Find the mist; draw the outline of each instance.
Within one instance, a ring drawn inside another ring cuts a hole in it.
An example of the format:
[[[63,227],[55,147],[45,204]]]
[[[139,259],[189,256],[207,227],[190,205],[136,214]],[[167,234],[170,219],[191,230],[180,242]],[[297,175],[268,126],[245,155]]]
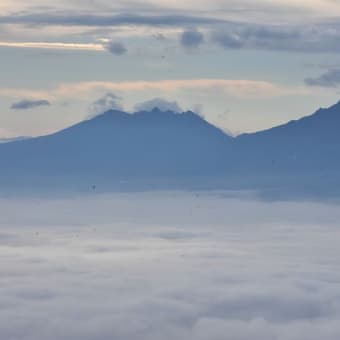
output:
[[[340,338],[339,255],[340,232],[339,228],[340,212],[338,205],[307,202],[265,202],[247,198],[233,197],[223,192],[200,193],[178,192],[148,192],[150,193],[98,194],[68,198],[12,198],[0,199],[0,338],[20,340],[92,339],[153,340],[183,339],[222,340],[334,340]]]

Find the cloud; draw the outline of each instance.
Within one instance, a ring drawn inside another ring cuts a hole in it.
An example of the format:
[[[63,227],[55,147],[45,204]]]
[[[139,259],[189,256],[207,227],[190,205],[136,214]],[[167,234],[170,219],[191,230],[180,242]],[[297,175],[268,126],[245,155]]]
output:
[[[176,101],[170,101],[160,98],[154,98],[154,99],[140,103],[135,105],[134,110],[138,112],[141,111],[150,111],[155,108],[157,108],[161,110],[162,111],[166,111],[181,112],[183,111]]]
[[[180,38],[180,42],[182,46],[188,49],[194,49],[199,47],[204,41],[204,35],[196,29],[190,29],[186,30],[182,33]]]
[[[123,55],[127,53],[127,49],[123,43],[114,41],[111,41],[105,46],[106,48],[111,54],[119,56]]]
[[[330,87],[337,88],[340,84],[340,69],[331,69],[326,72],[318,77],[312,78],[306,78],[305,80],[305,84],[309,86]]]
[[[98,44],[94,44],[88,43],[89,44],[72,43],[68,43],[36,42],[8,42],[0,41],[0,47],[24,48],[37,49],[43,49],[62,50],[85,51],[103,51],[106,49],[102,45]]]
[[[113,93],[107,93],[102,97],[97,100],[91,104],[89,108],[90,116],[89,118],[92,118],[97,115],[105,112],[111,110],[123,110],[122,103],[121,105],[122,98],[118,96]]]
[[[242,40],[242,38],[238,35],[234,33],[224,32],[214,32],[213,35],[213,40],[219,44],[221,46],[226,49],[238,49],[242,47],[244,43]]]
[[[108,26],[112,27],[119,26],[146,26],[169,27],[195,25],[206,25],[216,23],[223,23],[224,20],[212,17],[188,15],[184,15],[170,14],[166,15],[162,14],[157,15],[121,14],[112,15],[80,14],[68,13],[64,14],[56,13],[54,14],[48,13],[39,13],[21,14],[4,16],[0,16],[0,23],[7,24],[41,25],[52,26],[85,26],[89,27]]]
[[[249,49],[282,51],[312,53],[340,53],[340,48],[338,42],[340,38],[340,24],[330,20],[325,20],[324,22],[314,23],[309,23],[304,25],[292,24],[254,24],[246,22],[236,21],[210,22],[198,26],[204,26],[205,34],[196,29],[187,29],[183,31],[180,36],[180,42],[183,47],[191,49],[196,48],[205,43],[209,44],[213,43],[225,49]],[[90,51],[100,52],[106,50],[119,56],[127,52],[126,46],[120,42],[112,42],[108,44],[70,42],[24,42],[0,41],[0,47],[32,48],[47,49]],[[150,20],[149,25],[150,30],[153,27],[160,30],[158,37],[170,36],[181,29],[184,25],[179,22],[169,20],[164,22],[164,27],[160,28],[160,23]],[[147,30],[137,30],[133,22],[125,24],[117,25],[121,30],[120,34],[126,36],[134,35],[140,39],[144,38],[151,33]],[[92,39],[96,36],[91,36],[91,32],[87,32],[88,39]],[[108,25],[111,31],[112,26]],[[97,26],[93,23],[93,27]],[[79,39],[81,39],[78,32]]]
[[[160,41],[166,41],[167,39],[167,37],[162,33],[156,33],[152,35],[155,40]]]
[[[223,197],[216,193],[201,193],[198,198],[194,193],[165,192],[91,195],[66,198],[0,198],[0,260],[1,274],[0,297],[0,338],[28,340],[88,340],[92,339],[147,340],[321,340],[334,340],[340,338],[340,313],[338,256],[340,210],[337,205],[331,205],[303,202],[268,203]]]
[[[340,37],[340,25],[331,21],[326,21],[316,24],[294,25],[296,24],[253,24],[238,22],[231,22],[224,25],[220,25],[212,29],[211,34],[211,40],[226,49],[247,49],[270,50],[312,53],[340,53],[340,47],[338,43]]]
[[[27,110],[39,107],[45,106],[49,106],[51,105],[49,101],[47,100],[28,100],[26,99],[12,104],[11,107],[12,110]]]
[[[248,80],[210,79],[182,79],[180,80],[141,81],[107,82],[86,82],[70,84],[62,84],[56,89],[55,93],[60,96],[68,96],[72,93],[85,94],[95,90],[100,90],[104,89],[112,91],[122,91],[126,92],[133,91],[147,91],[151,90],[168,92],[171,91],[173,92],[187,90],[197,91],[206,90],[220,91],[226,94],[237,97],[256,98],[266,98],[301,93],[306,94],[306,89],[291,88],[264,81]]]
[[[97,38],[97,33],[101,31],[101,37],[110,35],[114,29],[124,36],[148,37],[157,30],[160,37],[176,35],[184,29],[180,37],[180,43],[187,48],[195,48],[204,43],[214,43],[225,49],[251,49],[314,53],[339,53],[340,25],[338,21],[324,18],[317,21],[312,18],[302,23],[290,18],[298,13],[306,15],[306,5],[299,9],[293,2],[287,8],[283,9],[283,3],[276,5],[261,2],[251,3],[245,0],[243,7],[235,1],[228,1],[229,8],[224,4],[214,4],[205,16],[196,11],[190,10],[186,7],[181,11],[160,6],[141,10],[139,14],[133,13],[112,11],[112,15],[105,14],[97,9],[92,10],[93,14],[85,13],[78,13],[69,10],[57,11],[49,10],[38,12],[33,10],[9,15],[0,16],[0,22],[14,28],[13,35],[16,41],[18,32],[23,36],[31,29],[26,39],[31,39],[35,34],[37,39],[41,38],[41,25],[52,29],[46,36],[49,42],[1,41],[0,46],[82,50],[101,51],[110,48],[90,41]],[[68,41],[70,34],[74,37],[78,36],[79,42],[70,43],[61,41],[51,42],[51,37]],[[117,48],[113,45],[112,54],[124,54],[124,48]],[[276,12],[283,13],[285,20],[273,20]],[[138,4],[130,2],[124,7],[130,10]],[[85,35],[89,41],[88,45],[82,41]],[[262,12],[259,20],[252,18]],[[184,28],[188,27],[197,27],[201,30]],[[229,12],[234,14],[231,18]],[[60,34],[55,33],[60,29]],[[6,33],[6,37],[12,35]]]
[[[140,92],[161,91],[165,93],[188,90],[197,92],[210,90],[215,92],[219,91],[224,94],[240,98],[267,98],[290,95],[303,94],[311,93],[304,87],[289,87],[265,81],[241,79],[240,80],[232,79],[180,79],[178,80],[134,81],[111,82],[99,81],[71,83],[63,83],[48,91],[41,89],[36,90],[15,88],[0,88],[0,95],[9,97],[26,96],[31,98],[44,97],[53,100],[71,98],[87,98],[91,94],[104,91],[113,92]]]

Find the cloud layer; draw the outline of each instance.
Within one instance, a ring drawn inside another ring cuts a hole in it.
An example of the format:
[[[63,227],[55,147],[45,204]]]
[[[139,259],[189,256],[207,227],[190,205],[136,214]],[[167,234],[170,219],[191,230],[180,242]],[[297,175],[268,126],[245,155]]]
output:
[[[83,14],[70,13],[65,13],[65,15],[57,13],[53,14],[45,13],[19,14],[19,15],[0,16],[0,24],[21,24],[28,25],[32,24],[36,25],[79,26],[95,27],[102,26],[109,27],[120,26],[127,26],[131,25],[138,26],[156,26],[165,27],[193,25],[199,24],[204,25],[215,23],[222,23],[225,21],[217,18],[202,16],[187,15],[167,14],[160,15],[120,14],[111,15]]]
[[[174,3],[149,3],[131,2],[119,3],[110,10],[110,3],[101,2],[95,7],[90,3],[86,4],[92,9],[80,11],[68,6],[64,3],[57,8],[53,6],[48,8],[40,7],[33,7],[21,12],[17,11],[0,16],[0,25],[6,27],[6,37],[10,37],[11,28],[16,27],[13,31],[14,41],[0,41],[0,46],[13,47],[48,48],[54,49],[58,48],[84,50],[101,51],[105,48],[115,54],[124,54],[126,49],[122,42],[109,44],[103,47],[96,39],[96,34],[90,30],[100,30],[102,39],[112,39],[112,33],[142,38],[146,38],[157,29],[161,35],[165,32],[174,37],[174,32],[181,33],[180,41],[181,45],[187,48],[194,48],[204,43],[209,44],[214,43],[223,48],[230,49],[236,48],[314,53],[326,52],[336,53],[340,51],[337,43],[340,36],[340,27],[338,21],[322,15],[323,10],[340,15],[340,6],[334,2],[327,5],[322,5],[322,1],[313,1],[312,5],[319,10],[318,14],[323,18],[317,20],[309,13],[314,11],[303,3],[298,5],[292,2],[286,2],[242,1],[243,5],[233,0],[222,3],[215,2],[205,7],[207,9],[205,14],[197,10],[192,2],[184,2],[176,7]],[[41,33],[41,27],[52,28],[51,34],[55,40],[57,30],[63,30],[62,39],[69,40],[69,36],[74,36],[73,41],[43,41],[37,42]],[[33,30],[29,37],[36,35],[35,41],[18,41],[17,33],[18,27],[29,27]],[[274,19],[281,14],[285,17],[280,20]],[[300,14],[299,20],[294,19],[296,14]],[[69,28],[71,35],[64,34]],[[78,34],[74,34],[74,29],[78,29]],[[203,38],[207,32],[207,39]]]
[[[0,95],[11,97],[24,96],[35,98],[45,96],[43,97],[54,99],[59,98],[81,98],[97,91],[122,92],[140,92],[145,91],[170,92],[190,90],[199,92],[205,90],[218,91],[222,93],[241,98],[267,98],[299,93],[303,94],[308,93],[305,89],[297,87],[291,88],[265,81],[258,80],[238,79],[181,79],[177,80],[167,79],[168,80],[144,81],[123,81],[119,82],[99,81],[93,81],[73,83],[63,83],[48,91],[40,89],[0,88]]]
[[[48,48],[67,48],[72,49],[102,51],[103,47],[95,41],[89,29],[100,29],[102,33],[102,38],[109,39],[113,29],[116,35],[119,31],[129,29],[128,35],[137,36],[146,38],[152,29],[181,32],[180,42],[182,46],[189,48],[197,47],[205,42],[209,44],[214,43],[223,48],[236,48],[285,51],[297,51],[309,53],[324,52],[339,53],[338,42],[340,35],[340,27],[337,19],[324,18],[317,20],[308,14],[307,5],[298,6],[292,2],[288,4],[256,1],[252,3],[245,1],[243,6],[233,0],[226,3],[215,3],[207,7],[206,15],[196,10],[192,3],[186,5],[181,3],[183,10],[179,10],[178,6],[150,3],[128,2],[110,11],[108,4],[102,3],[88,11],[73,10],[67,7],[55,8],[32,8],[22,12],[17,12],[0,16],[0,25],[4,25],[8,31],[8,26],[27,26],[36,28],[35,34],[39,37],[40,27],[53,27],[54,36],[58,29],[68,29],[81,28],[82,34],[77,38],[83,40],[87,36],[87,42],[82,41],[64,42],[57,41],[53,42],[17,41],[17,37],[12,41],[1,41],[0,46],[14,47]],[[104,46],[114,54],[124,54],[126,49],[121,41]],[[271,17],[276,13],[285,13],[285,20],[275,20]],[[255,20],[255,13],[262,13],[266,20]],[[298,12],[304,20],[294,20],[290,19]],[[328,6],[321,6],[320,1],[315,1],[314,5],[324,9]],[[208,33],[209,39],[205,39],[201,29]],[[234,13],[233,18],[227,13]],[[334,5],[338,8],[340,16],[340,6]],[[329,2],[328,9],[333,6]],[[63,39],[67,39],[67,35],[63,35]],[[9,32],[4,36],[10,36]]]
[[[216,29],[212,31],[212,40],[225,49],[246,49],[269,50],[297,52],[312,53],[339,53],[340,49],[337,43],[340,37],[340,28],[339,24],[333,21],[325,21],[321,23],[311,23],[303,25],[291,24],[260,24],[238,23],[237,22],[221,25]]]
[[[340,235],[336,221],[340,218],[338,207],[312,203],[265,203],[228,198],[220,194],[143,193],[91,196],[66,199],[9,199],[0,200],[0,254],[1,275],[0,280],[0,337],[4,339],[39,340],[77,339],[162,340],[254,340],[334,340],[340,337],[340,301],[338,292],[340,276],[337,269]]]

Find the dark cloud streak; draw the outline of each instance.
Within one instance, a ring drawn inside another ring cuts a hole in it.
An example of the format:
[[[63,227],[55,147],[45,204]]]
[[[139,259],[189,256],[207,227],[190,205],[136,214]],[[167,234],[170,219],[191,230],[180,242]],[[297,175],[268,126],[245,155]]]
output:
[[[21,101],[14,103],[11,105],[11,109],[14,110],[27,110],[39,107],[45,106],[49,106],[51,105],[49,101],[45,100],[21,100]]]
[[[156,9],[150,12],[143,11],[126,13],[110,12],[113,14],[90,14],[82,12],[78,13],[73,11],[65,12],[41,12],[19,13],[10,15],[0,16],[0,24],[11,24],[41,26],[78,26],[101,30],[118,28],[123,26],[185,29],[180,38],[180,43],[187,48],[196,48],[208,40],[225,49],[245,49],[268,50],[311,53],[340,53],[340,23],[332,19],[306,24],[264,24],[247,21],[239,22],[222,19],[212,12],[208,15],[204,15],[197,12],[167,12],[163,9]],[[120,48],[114,44],[111,53],[116,54],[124,54],[124,48]],[[204,28],[204,32],[211,31],[203,36],[199,28]],[[197,27],[198,29],[188,29],[188,27]],[[160,31],[159,37],[164,37]],[[210,39],[204,39],[209,35]]]
[[[330,87],[335,88],[339,86],[340,84],[340,69],[331,69],[326,72],[318,77],[312,78],[313,77],[307,78],[305,80],[305,84],[309,86]]]
[[[181,25],[196,25],[216,24],[226,22],[223,20],[211,17],[182,15],[150,15],[128,14],[104,15],[99,15],[77,14],[71,13],[62,15],[58,14],[38,13],[40,14],[11,15],[9,16],[0,16],[0,23],[9,24],[22,24],[50,26],[54,25],[59,26],[90,26],[94,27],[103,26],[122,26],[126,25],[139,26],[165,26],[163,27]]]
[[[325,23],[310,25],[266,25],[231,22],[227,24],[213,28],[211,35],[211,40],[220,46],[225,49],[246,49],[269,50],[310,53],[340,53],[340,47],[339,43],[340,37],[340,25],[326,22]]]
[[[119,56],[123,55],[127,53],[127,49],[123,43],[119,42],[111,41],[105,47],[111,54]]]

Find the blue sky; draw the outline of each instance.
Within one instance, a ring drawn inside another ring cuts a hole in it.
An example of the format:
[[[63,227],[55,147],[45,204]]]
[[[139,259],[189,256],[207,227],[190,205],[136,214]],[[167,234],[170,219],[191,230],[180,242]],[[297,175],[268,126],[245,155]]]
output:
[[[49,133],[87,118],[100,110],[115,107],[130,111],[155,98],[163,105],[197,111],[209,121],[234,134],[264,129],[311,113],[321,106],[327,106],[339,101],[340,69],[340,1],[332,0],[287,1],[254,0],[170,1],[110,1],[62,0],[57,3],[48,0],[12,1],[2,0],[0,4],[0,138],[22,135],[39,135]]]

